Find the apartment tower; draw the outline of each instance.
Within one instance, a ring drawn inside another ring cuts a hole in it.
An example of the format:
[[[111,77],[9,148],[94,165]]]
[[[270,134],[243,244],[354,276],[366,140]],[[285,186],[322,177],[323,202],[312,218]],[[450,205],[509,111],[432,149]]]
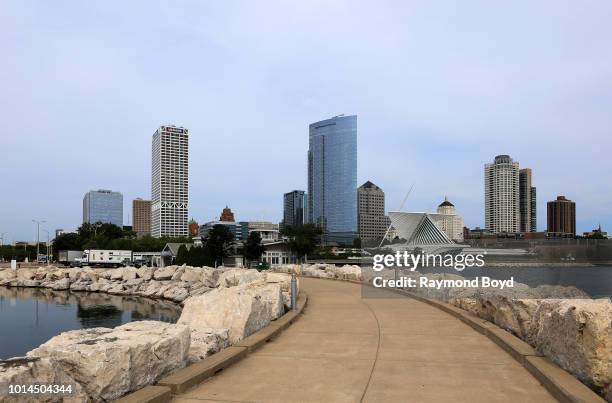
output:
[[[557,196],[556,201],[549,201],[547,204],[547,232],[576,236],[576,207],[575,203],[564,196]]]
[[[484,168],[485,202],[485,227],[494,233],[507,232],[520,232],[520,226],[519,175],[519,163],[512,160],[509,155],[497,155],[492,163],[487,163]]]

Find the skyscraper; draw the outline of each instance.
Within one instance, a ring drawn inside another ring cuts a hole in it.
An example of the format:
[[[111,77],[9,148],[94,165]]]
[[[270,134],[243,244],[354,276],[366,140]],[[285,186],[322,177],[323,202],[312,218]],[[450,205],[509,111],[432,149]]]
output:
[[[288,226],[303,225],[307,220],[307,200],[305,191],[301,190],[294,190],[284,194],[283,201],[283,225]]]
[[[136,234],[138,238],[151,234],[151,200],[145,200],[138,198],[133,201],[132,206],[133,226],[133,230]]]
[[[114,192],[110,190],[104,190],[91,190],[85,194],[83,200],[83,223],[97,223],[95,222],[110,223],[122,227],[123,225],[123,195],[119,192]]]
[[[536,211],[536,188],[532,186],[532,170],[529,168],[519,169],[519,199],[520,221],[520,232],[537,232]]]
[[[174,126],[160,126],[153,135],[152,142],[152,204],[151,208],[152,220],[151,232],[154,237],[169,236],[187,236],[188,230],[188,129]]]
[[[340,116],[314,123],[309,126],[308,177],[308,208],[309,222],[320,226],[324,234],[324,241],[350,243],[357,235],[357,116]]]
[[[370,181],[367,181],[357,189],[358,221],[358,233],[363,245],[373,245],[377,246],[385,235],[390,224],[390,220],[385,214],[385,194],[382,189]]]
[[[505,232],[520,232],[519,183],[519,163],[513,161],[511,157],[507,155],[497,155],[492,163],[487,163],[484,168],[485,196],[485,227],[494,233]]]
[[[564,196],[557,196],[556,201],[549,201],[547,204],[547,232],[565,234],[570,234],[575,236],[576,232],[576,207],[575,203]]]

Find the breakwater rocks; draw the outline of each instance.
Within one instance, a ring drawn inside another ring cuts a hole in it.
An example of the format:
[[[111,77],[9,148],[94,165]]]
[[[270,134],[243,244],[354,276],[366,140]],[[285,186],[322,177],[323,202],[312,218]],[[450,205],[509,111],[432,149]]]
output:
[[[83,402],[111,400],[155,382],[172,371],[211,355],[259,330],[281,316],[290,306],[290,275],[252,270],[221,268],[197,268],[185,266],[171,266],[166,268],[78,269],[48,268],[11,270],[0,270],[0,287],[42,287],[53,290],[85,291],[118,295],[129,295],[165,299],[184,305],[179,321],[175,324],[152,321],[133,322],[114,328],[94,328],[64,332],[21,357],[0,362],[0,402],[24,401],[24,396],[6,396],[8,384],[71,384],[73,393],[69,395],[33,395],[32,401],[48,401]],[[94,298],[100,294],[70,293]]]
[[[425,297],[440,300],[470,312],[507,330],[528,343],[538,351],[578,378],[584,383],[612,402],[612,302],[608,299],[592,299],[584,292],[574,287],[553,286],[547,285],[532,287],[514,281],[514,287],[506,289],[455,287],[429,288],[414,287],[406,289]],[[289,273],[294,272],[313,277],[347,280],[360,280],[370,284],[374,275],[393,280],[397,274],[391,269],[376,273],[370,269],[363,270],[358,266],[337,266],[322,264],[314,264],[305,266],[285,265],[274,269],[280,272]],[[400,269],[396,276],[412,278],[426,277],[431,280],[463,280],[461,276],[454,274],[423,274]]]

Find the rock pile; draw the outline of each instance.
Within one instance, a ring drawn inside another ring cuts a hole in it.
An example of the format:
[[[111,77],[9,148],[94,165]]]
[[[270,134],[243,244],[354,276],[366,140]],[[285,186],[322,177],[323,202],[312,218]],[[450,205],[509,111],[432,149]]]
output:
[[[111,400],[156,381],[176,369],[204,358],[256,332],[284,314],[289,307],[291,276],[279,273],[227,268],[199,268],[184,266],[171,266],[163,268],[77,269],[52,268],[0,270],[0,286],[21,287],[25,292],[33,286],[56,290],[86,291],[118,295],[129,295],[165,299],[184,304],[183,310],[177,324],[170,324],[152,321],[133,322],[113,329],[97,328],[65,332],[49,340],[23,357],[0,362],[0,389],[9,384],[53,383],[74,385],[72,396],[53,395],[37,396],[36,401],[55,401],[78,402]],[[74,298],[76,293],[69,293],[64,298]]]

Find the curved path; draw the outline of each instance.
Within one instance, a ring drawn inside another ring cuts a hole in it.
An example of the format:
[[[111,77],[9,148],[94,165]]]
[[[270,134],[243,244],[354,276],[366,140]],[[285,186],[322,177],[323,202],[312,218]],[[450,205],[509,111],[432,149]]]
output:
[[[361,286],[347,282],[302,278],[300,287],[308,293],[309,302],[302,316],[276,339],[204,383],[175,398],[179,403],[216,402],[447,402],[551,402],[556,400],[519,363],[490,340],[452,316],[431,306],[403,296],[370,288],[368,298],[363,298]]]

